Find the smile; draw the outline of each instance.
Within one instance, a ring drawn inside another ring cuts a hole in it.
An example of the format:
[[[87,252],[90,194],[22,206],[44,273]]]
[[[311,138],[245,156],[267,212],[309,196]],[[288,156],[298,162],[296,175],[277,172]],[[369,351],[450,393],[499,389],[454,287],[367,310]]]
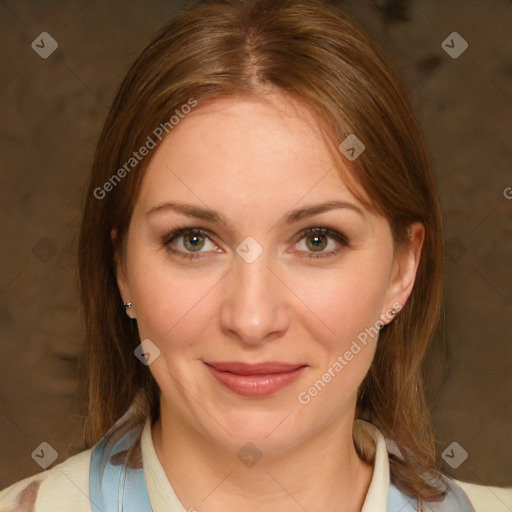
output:
[[[300,364],[290,364],[274,362],[255,364],[251,364],[236,362],[205,362],[206,367],[220,383],[234,392],[240,395],[250,397],[262,397],[271,395],[294,382],[306,369],[308,365]]]

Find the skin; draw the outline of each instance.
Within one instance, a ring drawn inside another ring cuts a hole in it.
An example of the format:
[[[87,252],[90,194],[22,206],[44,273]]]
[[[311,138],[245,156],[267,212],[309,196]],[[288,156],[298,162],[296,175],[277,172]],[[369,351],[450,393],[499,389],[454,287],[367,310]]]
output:
[[[369,338],[366,346],[305,406],[296,397],[318,380],[364,329],[375,325],[397,303],[403,306],[412,290],[424,237],[422,224],[411,225],[411,247],[394,255],[391,231],[387,219],[369,213],[348,190],[311,112],[304,106],[278,93],[255,98],[225,98],[200,105],[178,124],[151,156],[130,224],[124,254],[116,253],[117,280],[123,300],[134,305],[127,313],[137,320],[141,340],[150,339],[162,352],[149,367],[161,390],[161,416],[151,427],[156,453],[183,507],[218,512],[249,510],[324,511],[361,511],[374,469],[363,463],[355,451],[352,434],[358,388],[371,364],[378,337]],[[243,397],[226,388],[213,377],[203,361],[276,361],[309,365],[296,382],[267,397]],[[228,218],[229,227],[214,221],[193,218],[168,210],[145,215],[150,208],[169,201],[180,201],[216,210]],[[287,224],[280,219],[291,210],[335,199],[345,201],[361,209],[362,214],[351,208],[334,209]],[[161,238],[180,227],[198,227],[210,232],[211,238],[199,235],[201,259],[184,259],[170,252],[170,246],[181,253],[197,254],[186,235],[177,238],[166,247]],[[314,249],[314,235],[299,236],[302,229],[327,226],[337,230],[350,240],[346,247],[329,235],[320,235],[320,249]],[[249,264],[235,250],[250,235],[263,249],[262,254]],[[264,456],[250,469],[237,458],[238,450],[251,441]],[[323,258],[307,258],[319,252],[339,251]]]

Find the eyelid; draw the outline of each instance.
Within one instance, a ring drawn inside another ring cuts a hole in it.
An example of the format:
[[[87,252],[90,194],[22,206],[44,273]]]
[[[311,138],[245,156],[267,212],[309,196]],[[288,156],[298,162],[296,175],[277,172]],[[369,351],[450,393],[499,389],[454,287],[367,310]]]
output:
[[[323,235],[331,239],[334,239],[340,247],[334,250],[328,251],[303,251],[293,250],[292,252],[299,253],[299,257],[309,260],[327,258],[336,256],[344,249],[351,247],[350,241],[346,235],[336,229],[325,225],[323,226],[319,226],[309,227],[302,230],[296,235],[295,240],[293,244],[294,246],[299,242],[308,236],[319,234]]]
[[[174,239],[180,236],[191,233],[195,233],[203,235],[215,243],[214,241],[215,237],[212,233],[205,229],[197,227],[185,227],[181,228],[177,228],[172,230],[162,237],[162,244],[168,244]]]
[[[295,243],[303,238],[308,235],[319,233],[334,239],[339,243],[348,245],[349,241],[348,237],[341,232],[336,229],[330,227],[326,225],[321,226],[315,226],[306,228],[302,230],[296,235],[294,244]]]

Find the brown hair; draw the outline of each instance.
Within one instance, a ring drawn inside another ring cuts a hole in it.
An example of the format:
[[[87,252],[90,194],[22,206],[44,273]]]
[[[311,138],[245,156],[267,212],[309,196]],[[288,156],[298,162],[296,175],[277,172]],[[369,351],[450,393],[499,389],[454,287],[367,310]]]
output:
[[[351,176],[371,198],[366,207],[385,216],[390,224],[396,249],[408,242],[408,225],[417,221],[425,226],[425,238],[414,288],[399,317],[380,331],[376,353],[369,371],[360,388],[357,414],[375,425],[399,447],[403,459],[390,453],[391,477],[396,486],[411,497],[440,502],[446,493],[439,486],[439,463],[430,415],[426,402],[421,366],[438,320],[443,280],[443,241],[440,209],[434,175],[423,137],[406,92],[384,57],[361,29],[334,6],[318,0],[215,0],[190,7],[169,23],[141,53],[125,77],[109,111],[96,150],[85,198],[79,245],[79,273],[86,330],[86,346],[81,367],[82,395],[86,417],[83,448],[92,446],[121,417],[137,395],[142,397],[135,421],[143,422],[149,414],[154,421],[159,415],[159,389],[149,370],[132,353],[140,342],[135,322],[125,315],[115,276],[111,230],[116,228],[120,249],[123,245],[140,185],[150,157],[143,159],[99,200],[96,193],[133,155],[178,108],[193,99],[199,103],[224,96],[261,95],[267,90],[277,90],[305,103],[322,122],[334,148],[350,134],[356,134],[367,149],[348,167]],[[371,463],[367,450],[357,448],[361,457]]]

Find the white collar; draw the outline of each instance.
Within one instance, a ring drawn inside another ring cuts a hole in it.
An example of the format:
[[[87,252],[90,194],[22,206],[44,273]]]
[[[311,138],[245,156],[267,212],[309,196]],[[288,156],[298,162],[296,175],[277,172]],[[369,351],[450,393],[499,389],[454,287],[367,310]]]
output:
[[[373,474],[363,507],[361,512],[387,512],[388,491],[390,482],[389,464],[388,451],[385,438],[379,429],[372,424],[364,420],[356,419],[357,426],[371,435],[375,442],[375,453]],[[356,428],[355,434],[358,432]]]
[[[147,488],[153,512],[187,512],[178,499],[155,452],[151,434],[151,421],[148,417],[143,430],[141,440],[141,447]],[[390,482],[388,453],[385,438],[378,428],[366,421],[358,419],[354,435],[357,443],[358,428],[371,435],[375,442],[375,454],[373,474],[363,507],[361,512],[386,512],[389,483]]]

